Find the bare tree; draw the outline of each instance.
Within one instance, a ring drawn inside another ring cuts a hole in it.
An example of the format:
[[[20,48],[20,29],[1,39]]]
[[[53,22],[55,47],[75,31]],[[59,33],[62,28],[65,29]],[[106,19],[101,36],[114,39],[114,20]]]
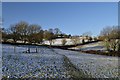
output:
[[[88,37],[92,35],[93,34],[89,31],[90,32],[86,32],[81,35],[84,37]]]
[[[20,36],[17,30],[17,25],[15,24],[10,26],[11,37],[14,41],[14,43],[16,43],[17,39],[18,41]]]
[[[62,38],[62,45],[64,46],[67,42],[68,41],[64,38],[63,40]]]
[[[50,45],[52,45],[52,41],[54,34],[49,30],[50,31],[45,30],[44,33],[44,39],[49,40]]]
[[[108,27],[103,28],[103,29],[100,34],[100,35],[104,37],[104,39],[110,39],[110,35],[112,30],[112,28],[108,26]]]
[[[43,31],[41,27],[42,26],[40,26],[36,24],[31,24],[33,25],[29,25],[28,30],[28,41],[31,43],[41,43],[43,39]]]
[[[20,22],[16,24],[17,31],[20,36],[20,39],[25,42],[23,43],[26,43],[27,39],[28,27],[29,24],[27,22],[23,21]]]
[[[54,30],[54,34],[56,38],[57,37],[61,34],[62,34],[62,33],[59,28],[55,28]]]

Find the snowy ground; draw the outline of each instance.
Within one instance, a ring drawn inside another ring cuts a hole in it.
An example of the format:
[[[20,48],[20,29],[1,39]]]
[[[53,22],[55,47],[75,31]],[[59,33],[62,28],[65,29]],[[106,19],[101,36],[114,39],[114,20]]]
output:
[[[70,48],[70,49],[83,50],[81,51],[94,50],[98,50],[105,51],[106,50],[105,46],[104,46],[102,41],[99,42],[91,43],[79,46]]]
[[[26,47],[24,46],[15,47],[10,45],[3,45],[2,49],[3,49],[2,59],[3,63],[2,64],[2,73],[4,77],[9,77],[26,78],[32,77],[43,78],[48,78],[46,77],[55,78],[61,78],[63,77],[68,78],[70,77],[69,73],[68,73],[63,65],[64,65],[63,60],[63,55],[67,57],[76,67],[76,68],[80,69],[86,74],[88,74],[92,76],[92,78],[111,78],[118,77],[118,58],[116,57],[104,56],[92,54],[87,54],[73,51],[57,49],[52,49],[44,47],[40,47],[38,51],[40,52],[36,53],[35,52],[35,47],[31,48],[32,53],[24,53],[22,52],[26,50]]]
[[[60,54],[64,55],[69,58],[69,59],[77,68],[81,70],[82,69],[84,73],[88,73],[87,74],[92,76],[92,78],[115,78],[119,77],[118,68],[118,57],[103,56],[101,55],[89,54],[77,52],[65,50],[57,49],[53,49]]]
[[[3,48],[3,54],[2,58],[3,62],[2,65],[3,77],[18,78],[28,78],[32,77],[33,79],[33,77],[40,78],[63,78],[61,77],[69,78],[70,76],[67,72],[63,66],[63,56],[62,56],[58,54],[57,54],[50,49],[41,47],[39,49],[39,53],[33,53],[35,52],[34,50],[36,49],[32,48],[31,48],[32,53],[21,53],[26,50],[26,47],[14,47],[10,45],[4,45]]]

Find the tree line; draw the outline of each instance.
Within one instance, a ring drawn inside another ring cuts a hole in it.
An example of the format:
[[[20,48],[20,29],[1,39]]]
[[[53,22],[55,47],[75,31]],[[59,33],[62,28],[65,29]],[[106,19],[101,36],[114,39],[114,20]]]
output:
[[[23,41],[24,43],[28,42],[29,43],[40,43],[40,45],[43,41],[44,40],[49,40],[51,44],[52,39],[54,39],[60,37],[68,37],[71,35],[67,35],[61,32],[59,28],[51,29],[53,28],[51,28],[47,30],[43,30],[41,26],[37,24],[30,24],[24,21],[21,21],[15,24],[9,25],[11,26],[7,29],[3,28],[0,29],[0,33],[2,33],[2,38],[3,42],[7,42],[8,39],[13,39],[13,43],[16,43],[19,39],[19,41]]]
[[[36,43],[41,44],[44,40],[48,40],[51,46],[52,42],[52,40],[58,38],[58,37],[60,38],[64,38],[62,41],[62,45],[65,45],[67,42],[65,38],[72,38],[71,39],[75,46],[76,45],[79,43],[79,39],[76,35],[76,38],[75,36],[71,36],[70,34],[68,35],[64,33],[61,32],[59,28],[51,29],[53,28],[51,28],[47,30],[43,30],[41,26],[37,24],[30,24],[24,21],[21,21],[15,24],[9,25],[11,26],[7,29],[3,28],[0,28],[0,32],[2,35],[2,42],[7,42],[8,39],[13,39],[13,42],[11,43],[17,43],[17,41],[22,41],[24,43],[31,43],[29,44]],[[112,27],[107,27],[103,28],[103,30],[101,32],[99,37],[98,38],[98,39],[103,41],[105,46],[108,52],[109,51],[120,51],[120,28],[117,26],[110,26]],[[84,36],[88,36],[85,38],[88,38],[89,42],[91,42],[93,38],[87,35],[91,34],[86,33],[82,35]],[[84,43],[85,42],[83,38],[82,43]],[[97,38],[93,39],[96,40],[97,40]]]

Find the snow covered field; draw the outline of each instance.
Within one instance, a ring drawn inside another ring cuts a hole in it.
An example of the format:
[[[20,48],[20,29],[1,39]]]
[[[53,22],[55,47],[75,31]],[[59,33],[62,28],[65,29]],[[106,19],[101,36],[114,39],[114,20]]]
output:
[[[31,78],[29,77],[34,78],[32,77],[41,78],[61,78],[63,77],[68,78],[71,76],[67,74],[67,72],[63,66],[63,56],[62,56],[58,54],[57,54],[50,49],[42,47],[39,48],[39,53],[34,53],[35,48],[31,48],[32,53],[24,53],[22,52],[26,50],[26,47],[16,47],[9,45],[3,45],[3,54],[2,58],[3,62],[2,65],[3,77],[16,78]]]
[[[106,50],[105,46],[102,44],[105,44],[101,41],[99,42],[97,42],[89,44],[84,45],[80,48],[83,50]]]
[[[64,39],[53,39],[52,41],[52,45],[57,45],[58,46],[62,45],[62,40]],[[73,39],[67,38],[63,38],[67,41],[65,45],[74,45],[73,41],[71,40]],[[42,43],[45,44],[50,45],[50,42],[47,40]],[[82,39],[81,39],[77,42],[82,43]],[[85,40],[86,43],[88,40]]]
[[[64,39],[53,39],[52,41],[52,45],[62,45],[62,40]],[[66,41],[66,45],[72,45],[73,44],[71,40],[72,39],[66,39],[67,43]],[[50,44],[50,42],[46,40],[46,41],[43,42],[43,44],[51,45]]]
[[[100,42],[91,43],[79,46],[70,48],[70,49],[83,50],[81,51],[94,50],[98,50],[105,51],[106,50],[105,46],[104,46],[102,41],[98,41]]]
[[[118,68],[118,57],[114,57],[106,56],[91,54],[82,53],[73,51],[64,50],[58,49],[53,49],[60,54],[64,55],[69,58],[69,59],[77,68],[82,69],[84,73],[88,73],[87,74],[92,76],[92,78],[115,78],[119,77]]]
[[[38,53],[35,53],[35,47],[31,48],[32,53],[22,53],[28,48],[25,46],[17,46],[17,47],[10,45],[3,45],[2,48],[3,52],[2,53],[2,71],[3,77],[10,77],[10,78],[14,77],[19,78],[28,78],[32,77],[43,78],[48,78],[46,77],[53,78],[63,78],[61,77],[69,78],[70,76],[67,70],[65,69],[63,61],[63,55],[67,57],[76,67],[76,68],[81,69],[84,73],[92,76],[92,78],[113,78],[118,77],[118,57],[112,57],[99,55],[91,54],[87,54],[73,51],[58,49],[54,49],[43,47],[39,47]]]

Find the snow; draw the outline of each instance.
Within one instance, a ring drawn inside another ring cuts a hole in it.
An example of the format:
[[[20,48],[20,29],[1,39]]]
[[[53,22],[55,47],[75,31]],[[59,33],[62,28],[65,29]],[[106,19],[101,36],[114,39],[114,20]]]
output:
[[[105,48],[103,44],[103,42],[98,42],[94,43],[88,44],[82,46],[83,50],[85,49],[88,50],[104,50]]]
[[[58,49],[53,49],[60,54],[64,55],[69,58],[72,63],[79,69],[86,73],[86,72],[90,75],[92,75],[92,78],[115,78],[119,77],[118,68],[118,57],[103,56],[101,55],[89,54],[78,52],[71,51]]]
[[[76,67],[77,68],[90,75],[92,75],[92,78],[114,78],[119,77],[118,72],[118,57],[106,56],[101,55],[89,54],[73,51],[59,49],[43,47],[38,47],[38,53],[35,53],[35,48],[34,46],[29,46],[30,47],[31,47],[31,52],[33,53],[23,53],[27,48],[28,46],[18,46],[7,45],[3,45],[2,48],[3,52],[2,63],[2,73],[4,77],[8,77],[13,78],[13,77],[20,78],[27,78],[31,77],[44,78],[48,78],[46,77],[53,78],[61,78],[63,77],[68,78],[70,77],[69,73],[68,73],[63,65],[64,65],[63,60],[63,55],[67,57]]]
[[[62,56],[58,54],[57,54],[50,49],[48,48],[40,47],[39,49],[39,53],[35,53],[34,50],[34,48],[31,48],[32,53],[24,53],[22,52],[26,50],[26,47],[19,46],[3,45],[3,56],[2,61],[3,59],[2,68],[3,73],[2,71],[2,73],[4,77],[17,78],[27,78],[31,77],[44,78],[61,78],[63,77],[68,78],[70,77],[67,72],[65,68],[63,66],[63,56]]]
[[[52,41],[52,45],[62,45],[62,40],[64,39],[61,38],[59,39],[53,39]],[[65,38],[67,42],[66,41],[66,45],[73,45],[73,43],[71,39],[67,38]],[[47,40],[42,43],[49,45],[50,45],[49,41]],[[82,40],[78,41],[81,43],[82,43]]]
[[[70,48],[70,49],[83,50],[81,51],[94,50],[98,50],[105,51],[106,50],[105,46],[104,46],[102,41],[99,42],[91,43],[79,46]]]

